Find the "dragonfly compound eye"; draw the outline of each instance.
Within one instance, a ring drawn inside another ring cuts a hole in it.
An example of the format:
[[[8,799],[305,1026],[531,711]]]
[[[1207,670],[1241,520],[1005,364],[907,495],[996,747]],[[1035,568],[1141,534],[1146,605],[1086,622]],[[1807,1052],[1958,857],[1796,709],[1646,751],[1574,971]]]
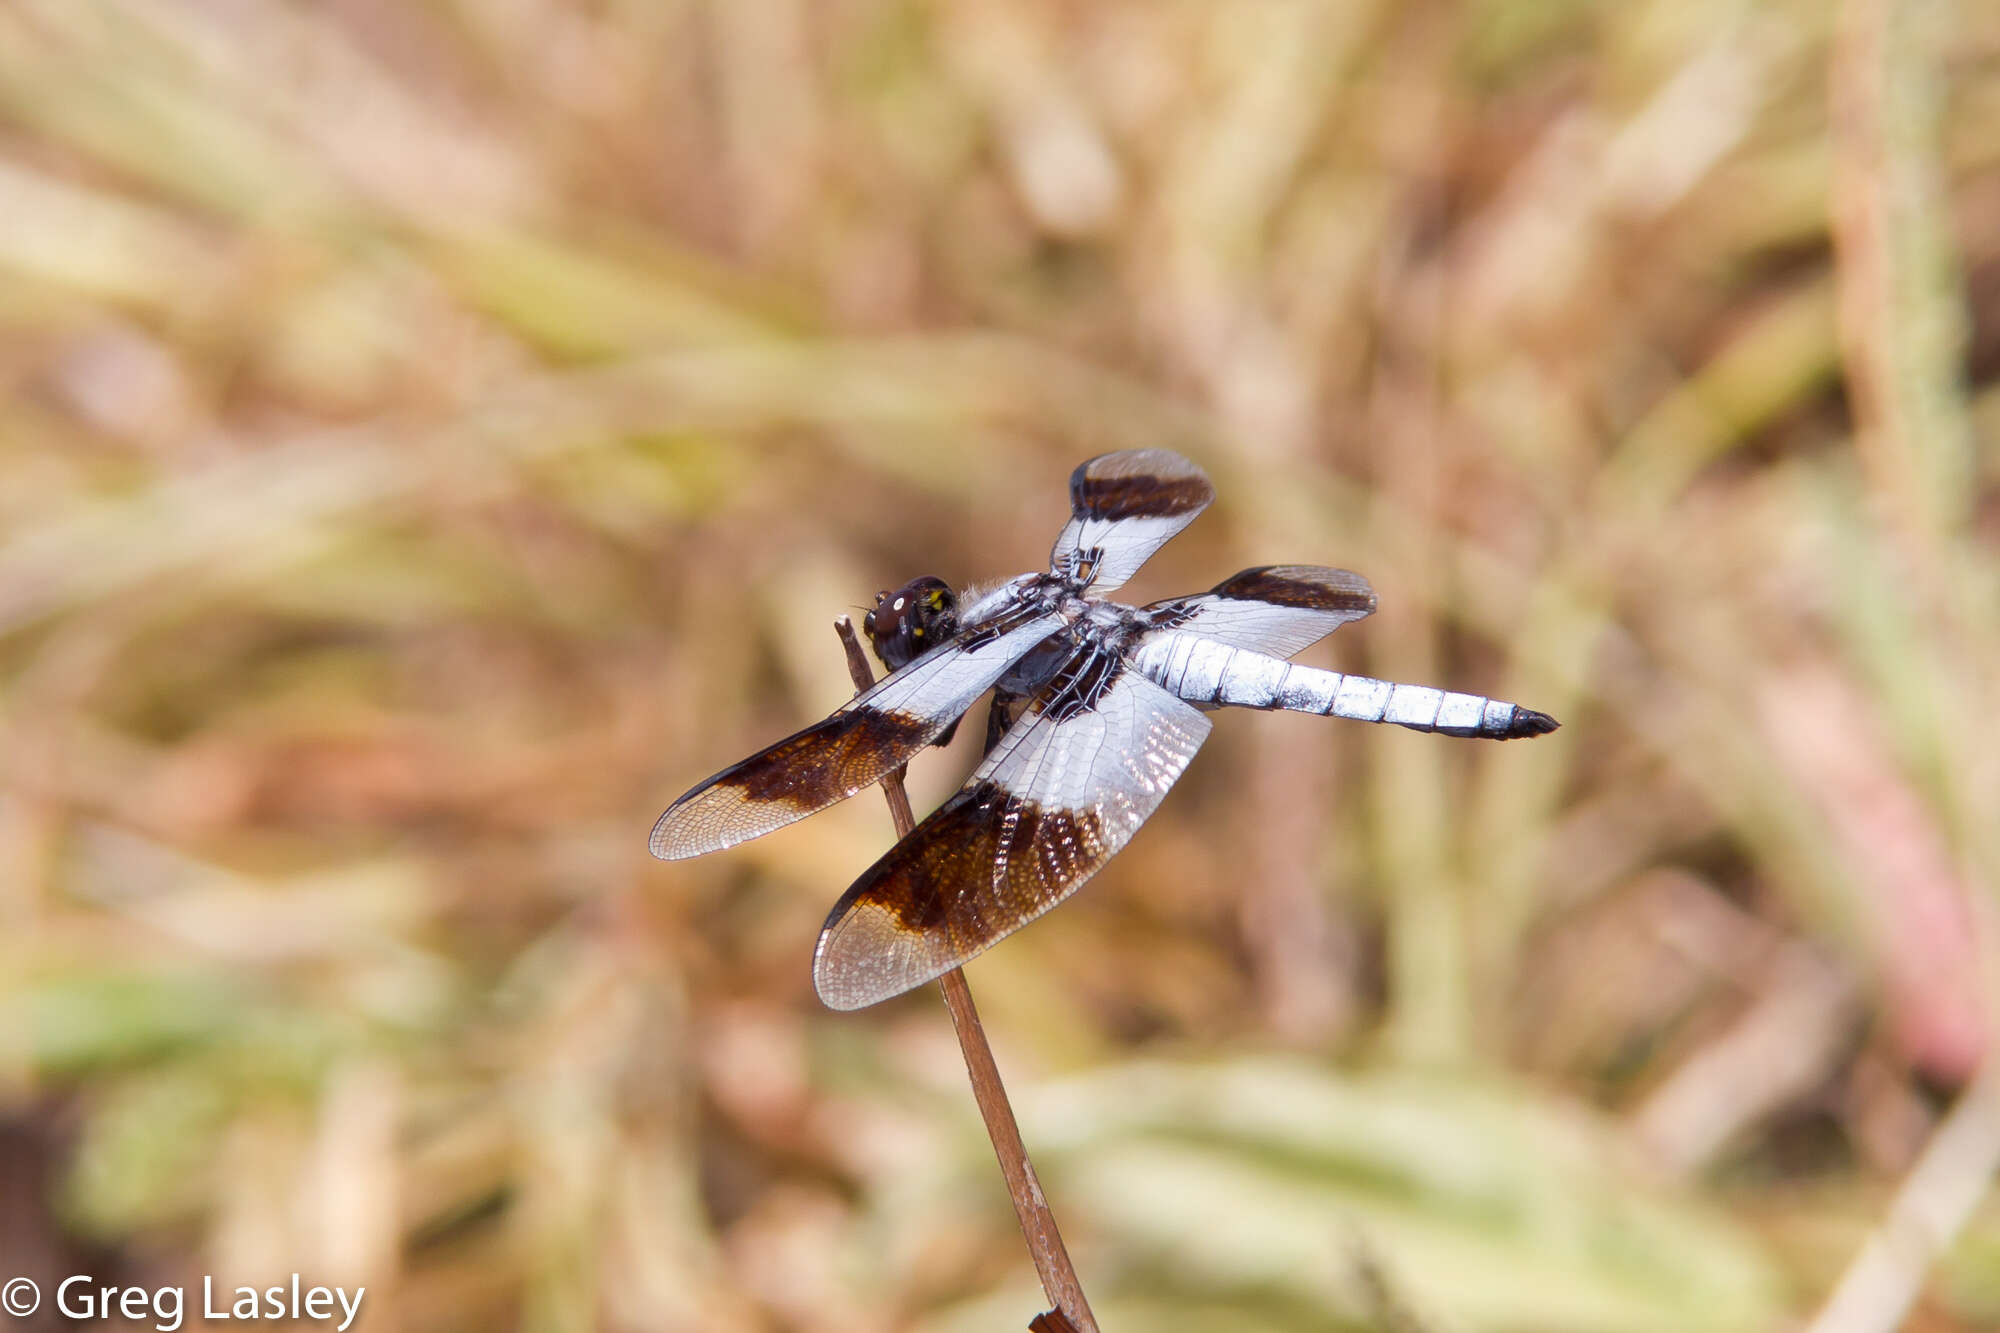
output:
[[[927,650],[949,639],[957,628],[957,600],[949,586],[933,576],[923,576],[878,599],[877,607],[864,618],[863,626],[881,660],[891,670],[897,670]]]

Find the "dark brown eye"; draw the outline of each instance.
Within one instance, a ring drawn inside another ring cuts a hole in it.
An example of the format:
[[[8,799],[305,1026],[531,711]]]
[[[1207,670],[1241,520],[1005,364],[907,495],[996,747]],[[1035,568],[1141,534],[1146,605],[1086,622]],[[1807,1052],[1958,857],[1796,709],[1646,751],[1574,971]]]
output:
[[[876,608],[865,616],[863,626],[883,663],[894,671],[956,633],[956,598],[948,586],[935,577],[925,576],[878,597]]]

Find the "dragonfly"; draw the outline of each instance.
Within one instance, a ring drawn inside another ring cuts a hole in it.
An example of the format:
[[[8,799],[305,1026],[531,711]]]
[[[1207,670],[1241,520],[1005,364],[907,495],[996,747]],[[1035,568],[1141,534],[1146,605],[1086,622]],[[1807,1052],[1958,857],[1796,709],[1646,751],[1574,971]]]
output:
[[[825,718],[708,777],[666,808],[651,832],[650,851],[666,861],[695,857],[759,837],[856,794],[943,740],[990,689],[985,755],[965,784],[862,874],[830,910],[813,955],[813,978],[820,1000],[837,1011],[868,1007],[945,974],[1052,909],[1098,872],[1156,810],[1209,734],[1209,712],[1222,707],[1289,710],[1497,741],[1546,734],[1560,725],[1548,714],[1497,699],[1321,669],[1288,660],[1342,625],[1373,613],[1377,598],[1366,579],[1352,571],[1301,564],[1247,568],[1205,592],[1134,606],[1107,597],[1214,500],[1213,486],[1198,466],[1170,450],[1107,453],[1078,465],[1070,480],[1071,516],[1055,541],[1048,569],[962,595],[933,575],[880,594],[863,627],[889,674]]]

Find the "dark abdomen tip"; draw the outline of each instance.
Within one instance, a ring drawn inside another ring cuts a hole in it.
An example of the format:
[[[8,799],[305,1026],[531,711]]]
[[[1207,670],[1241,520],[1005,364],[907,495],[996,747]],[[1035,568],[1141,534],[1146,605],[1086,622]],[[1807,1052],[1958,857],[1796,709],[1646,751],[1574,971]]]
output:
[[[1558,729],[1560,723],[1549,715],[1517,705],[1507,731],[1502,739],[1512,739],[1546,734]]]

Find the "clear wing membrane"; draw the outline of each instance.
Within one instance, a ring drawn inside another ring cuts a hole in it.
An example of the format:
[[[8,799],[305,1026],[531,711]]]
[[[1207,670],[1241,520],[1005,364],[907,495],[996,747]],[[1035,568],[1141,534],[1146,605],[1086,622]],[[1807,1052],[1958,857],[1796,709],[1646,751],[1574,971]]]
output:
[[[960,715],[1020,657],[1062,623],[1053,614],[1029,617],[962,634],[960,638],[915,660],[823,720],[718,773],[679,798],[657,821],[648,844],[654,856],[673,861],[716,850],[762,835],[851,796],[914,757]]]
[[[1376,597],[1365,577],[1347,570],[1301,565],[1247,568],[1206,593],[1153,603],[1145,609],[1162,618],[1160,627],[1279,657],[1292,657],[1343,624],[1366,617],[1375,609]]]
[[[1185,458],[1166,450],[1134,450],[1103,455],[1081,464],[1071,476],[1072,517],[1055,542],[1050,565],[1055,574],[1088,582],[1094,595],[1121,587],[1156,550],[1190,523],[1215,497],[1207,475]]]
[[[814,981],[822,1000],[834,1009],[857,1009],[891,997],[956,967],[1061,902],[1128,842],[1187,766],[1209,731],[1208,719],[1108,654],[1085,652],[1066,665],[964,787],[859,878],[832,910],[815,952]]]

